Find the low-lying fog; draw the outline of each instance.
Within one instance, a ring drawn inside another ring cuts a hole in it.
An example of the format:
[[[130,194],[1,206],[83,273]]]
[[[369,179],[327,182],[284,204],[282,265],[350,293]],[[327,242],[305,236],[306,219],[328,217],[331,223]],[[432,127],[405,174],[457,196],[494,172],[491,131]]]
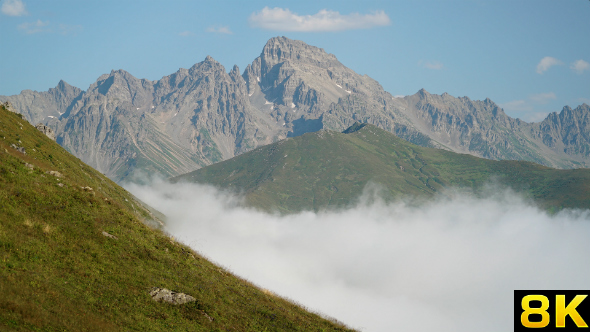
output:
[[[139,198],[168,216],[167,232],[219,264],[263,287],[321,313],[336,318],[351,327],[367,331],[508,331],[513,329],[513,289],[590,289],[590,214],[586,211],[567,211],[550,216],[511,191],[495,189],[483,198],[465,194],[457,194],[418,206],[405,204],[359,203],[356,207],[340,211],[316,213],[307,212],[286,216],[271,215],[250,209],[236,207],[237,198],[219,192],[210,187],[192,184],[169,184],[156,180],[149,186],[127,185],[128,189]]]

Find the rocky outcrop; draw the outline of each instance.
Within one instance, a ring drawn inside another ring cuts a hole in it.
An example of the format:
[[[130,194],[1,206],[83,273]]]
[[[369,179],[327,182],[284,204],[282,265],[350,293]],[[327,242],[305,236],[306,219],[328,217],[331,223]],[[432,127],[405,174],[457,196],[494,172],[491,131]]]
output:
[[[196,301],[195,297],[182,293],[176,292],[163,288],[154,287],[150,292],[150,296],[151,296],[153,300],[160,302],[166,302],[177,305],[183,304]]]
[[[1,102],[1,107],[2,106],[7,110],[14,113],[15,112],[16,112],[13,107],[10,101],[6,101],[2,103]]]
[[[55,134],[53,130],[49,127],[41,123],[40,123],[35,126],[37,130],[41,131],[44,134],[49,138],[55,141]]]

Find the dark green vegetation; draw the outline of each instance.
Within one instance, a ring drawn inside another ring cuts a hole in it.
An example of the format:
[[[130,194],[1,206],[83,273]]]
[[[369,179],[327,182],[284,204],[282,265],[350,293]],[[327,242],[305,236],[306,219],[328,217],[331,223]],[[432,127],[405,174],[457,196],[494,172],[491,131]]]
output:
[[[101,174],[81,162],[37,130],[18,115],[0,107],[0,331],[277,331],[346,331],[345,327],[306,311],[290,302],[266,292],[214,265],[187,247],[174,241],[160,231],[146,226],[142,221],[153,218],[131,195]],[[149,295],[151,287],[162,287],[194,296],[198,301],[178,306],[153,301]],[[12,146],[26,148],[25,155]],[[62,173],[61,177],[54,176],[51,171]],[[104,231],[117,238],[106,237]]]
[[[429,197],[445,188],[453,187],[468,188],[477,191],[486,183],[493,182],[508,186],[536,201],[539,205],[549,210],[558,210],[564,208],[590,208],[590,169],[557,170],[529,162],[517,161],[495,161],[442,150],[422,147],[410,143],[374,126],[357,124],[342,133],[326,131],[310,133],[262,147],[234,158],[172,179],[172,181],[191,181],[211,184],[245,193],[247,203],[265,210],[277,210],[283,212],[291,212],[308,209],[318,210],[327,207],[344,206],[354,203],[369,182],[382,185],[385,200],[400,197]]]

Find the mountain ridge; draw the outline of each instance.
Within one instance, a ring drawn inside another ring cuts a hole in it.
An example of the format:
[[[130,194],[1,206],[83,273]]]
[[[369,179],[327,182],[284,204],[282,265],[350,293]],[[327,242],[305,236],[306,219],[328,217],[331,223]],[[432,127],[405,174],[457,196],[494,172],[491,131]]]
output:
[[[465,97],[454,98],[448,94],[434,95],[422,89],[414,95],[396,98],[382,88],[380,84],[366,75],[359,75],[339,62],[335,55],[327,53],[321,48],[284,37],[275,37],[268,40],[259,56],[241,72],[236,65],[230,71],[210,56],[187,69],[181,68],[176,72],[155,81],[140,79],[121,69],[102,75],[85,92],[62,81],[47,92],[24,92],[13,96],[0,96],[0,101],[10,101],[16,110],[33,123],[41,122],[56,131],[58,142],[69,151],[118,182],[130,180],[139,173],[159,173],[165,176],[174,176],[230,158],[260,146],[324,128],[341,132],[357,121],[375,125],[411,142],[424,146],[435,147],[492,159],[510,159],[527,160],[554,167],[573,168],[590,166],[590,129],[586,123],[590,110],[586,104],[574,108],[566,107],[559,113],[552,113],[540,123],[529,123],[509,117],[500,107],[488,98],[482,101],[475,101]]]
[[[253,150],[225,161],[170,179],[172,183],[183,182],[194,182],[212,185],[220,189],[238,193],[244,196],[246,205],[271,212],[296,213],[306,210],[318,211],[350,207],[359,202],[361,196],[378,187],[378,197],[387,201],[398,200],[421,201],[437,195],[452,195],[457,190],[467,190],[478,195],[490,184],[508,187],[550,211],[557,211],[564,208],[581,209],[590,208],[590,169],[559,170],[526,161],[496,161],[458,153],[415,145],[373,125],[357,123],[341,133],[329,130],[323,130],[276,142]]]

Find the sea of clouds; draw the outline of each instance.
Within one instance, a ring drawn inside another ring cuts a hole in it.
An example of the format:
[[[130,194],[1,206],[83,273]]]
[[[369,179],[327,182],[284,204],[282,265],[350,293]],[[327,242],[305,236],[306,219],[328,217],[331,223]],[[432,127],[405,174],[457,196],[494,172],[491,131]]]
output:
[[[362,197],[355,206],[338,211],[308,212],[282,216],[239,207],[240,198],[202,185],[154,181],[148,185],[126,185],[128,191],[168,216],[166,230],[173,236],[222,266],[264,288],[302,304],[309,309],[334,318],[351,327],[366,331],[470,331],[508,331],[513,329],[513,290],[518,289],[590,289],[590,213],[586,211],[563,211],[551,216],[527,200],[509,190],[490,187],[483,196],[450,191],[429,202],[420,204],[401,202],[386,204],[379,200]]]

